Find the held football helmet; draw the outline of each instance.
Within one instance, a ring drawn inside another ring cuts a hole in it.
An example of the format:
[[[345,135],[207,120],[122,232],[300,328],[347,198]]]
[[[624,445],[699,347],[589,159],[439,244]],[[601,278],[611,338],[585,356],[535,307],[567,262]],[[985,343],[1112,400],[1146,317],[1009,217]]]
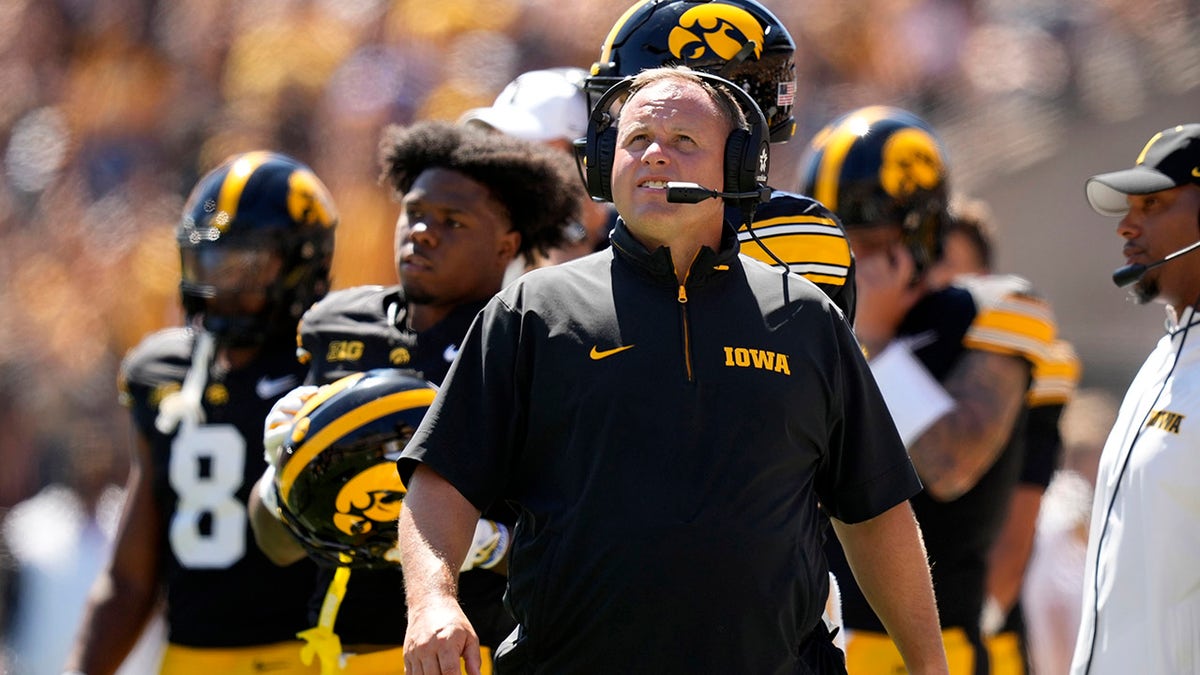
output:
[[[947,208],[948,190],[944,147],[934,131],[923,119],[908,111],[888,106],[870,106],[853,111],[839,118],[817,133],[801,160],[801,192],[812,197],[837,214],[846,229],[877,225],[895,225],[901,228],[903,241],[912,252],[919,273],[940,258],[943,228],[948,220]]]
[[[280,518],[317,563],[339,566],[380,568],[398,565],[397,522],[405,492],[395,462],[422,419],[437,390],[410,370],[378,369],[345,377],[319,390],[296,415],[291,436],[285,441],[275,481]]]
[[[239,346],[294,339],[296,323],[305,309],[328,292],[337,213],[329,191],[311,169],[286,155],[263,151],[235,155],[202,178],[189,196],[176,232],[182,260],[181,298],[190,324],[199,322],[222,343]]]
[[[770,130],[770,142],[786,142],[794,134],[795,122],[792,112],[796,90],[794,61],[795,47],[793,39],[775,15],[756,0],[639,0],[619,18],[604,41],[598,61],[593,64],[586,87],[594,100],[623,78],[649,68],[682,65],[729,80],[750,94],[766,117]]]

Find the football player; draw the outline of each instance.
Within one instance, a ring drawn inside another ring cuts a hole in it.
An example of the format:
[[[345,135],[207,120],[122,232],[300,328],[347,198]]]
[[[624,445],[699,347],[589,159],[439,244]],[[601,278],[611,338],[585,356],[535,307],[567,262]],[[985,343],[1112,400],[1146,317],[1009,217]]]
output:
[[[182,266],[181,293],[187,324],[150,334],[126,356],[120,370],[120,400],[130,408],[137,431],[135,459],[116,543],[107,569],[96,581],[67,670],[97,675],[115,672],[160,602],[164,602],[168,637],[161,673],[316,673],[301,663],[297,632],[307,625],[306,601],[316,569],[309,563],[278,570],[253,543],[245,505],[252,485],[263,471],[262,423],[275,401],[303,380],[304,370],[291,355],[297,321],[306,308],[327,293],[337,213],[327,188],[307,166],[282,154],[260,151],[234,156],[201,178],[188,199],[176,231]]]
[[[650,67],[680,65],[719,76],[743,88],[755,101],[768,120],[771,143],[785,143],[793,136],[796,124],[792,114],[796,91],[794,59],[795,45],[789,32],[772,12],[755,0],[639,0],[618,19],[605,39],[598,59],[592,66],[586,86],[594,97],[600,96],[618,81]],[[729,198],[731,222],[737,224],[742,253],[772,265],[783,265],[818,285],[852,323],[855,315],[855,263],[843,229],[834,214],[808,196],[775,190],[768,201]],[[739,213],[735,206],[753,210],[752,214]],[[753,226],[746,225],[744,215],[753,216]],[[723,186],[703,186],[720,191]]]
[[[912,112],[874,105],[845,114],[816,135],[802,161],[803,189],[835,211],[844,223],[858,264],[859,311],[854,328],[926,489],[911,500],[926,541],[950,670],[957,675],[989,672],[981,629],[988,555],[999,532],[1024,459],[1025,402],[1035,369],[1048,360],[1055,340],[1055,324],[1048,304],[1031,293],[1028,282],[1016,277],[974,277],[960,285],[940,286],[931,281],[931,270],[942,255],[948,213],[948,175],[944,148],[931,127]],[[843,617],[847,632],[847,665],[849,672],[887,672],[903,663],[879,620],[846,571],[848,559],[863,552],[842,549],[833,538],[827,548],[832,568],[842,582]]]
[[[1053,342],[1049,350],[1034,351],[1033,381],[1026,395],[1027,417],[1024,433],[1024,454],[1019,478],[1003,525],[992,548],[988,565],[987,590],[981,624],[992,662],[993,672],[1019,674],[1029,670],[1024,619],[1018,602],[1026,568],[1033,550],[1037,520],[1043,496],[1060,462],[1063,446],[1059,425],[1064,408],[1074,395],[1081,375],[1080,363],[1071,344],[1060,338]],[[975,200],[959,199],[952,201],[951,217],[943,237],[943,254],[930,271],[931,282],[938,286],[948,285],[965,276],[993,275],[993,232],[990,211],[984,203]],[[961,280],[970,285],[970,278]]]
[[[410,368],[435,385],[441,382],[457,355],[458,345],[478,311],[500,288],[506,268],[517,254],[545,250],[562,242],[563,226],[577,216],[578,201],[571,187],[577,179],[568,157],[546,145],[490,133],[476,127],[422,121],[409,127],[388,127],[381,142],[382,181],[392,188],[402,207],[395,231],[394,253],[400,285],[355,287],[334,292],[305,313],[299,333],[300,359],[308,366],[308,387],[283,398],[266,423],[267,444],[277,448],[292,428],[293,416],[315,388],[354,373],[379,368]],[[338,608],[334,619],[325,613],[313,633],[315,650],[325,663],[338,663],[351,674],[390,673],[401,667],[405,624],[402,573],[398,566],[354,571],[341,598],[336,601],[338,565],[324,565],[312,602]],[[496,549],[516,515],[503,508],[486,513],[478,525],[476,546],[463,565],[461,601],[487,648],[496,648],[516,624],[501,603],[505,587],[503,548]],[[280,509],[269,503],[276,478],[269,470],[249,503],[257,541],[275,563],[285,565],[312,554],[280,523]]]
[[[589,98],[585,86],[588,72],[581,68],[557,67],[524,72],[507,84],[489,107],[473,108],[462,114],[458,120],[460,124],[474,125],[518,138],[548,144],[573,158],[575,151],[574,141],[585,136],[589,113]],[[536,256],[531,260],[519,259],[519,264],[509,271],[506,281],[530,269],[560,263],[603,249],[609,245],[609,237],[616,215],[610,204],[591,200],[581,184],[577,184],[580,202],[580,217],[567,225],[563,246],[551,249],[546,257]]]

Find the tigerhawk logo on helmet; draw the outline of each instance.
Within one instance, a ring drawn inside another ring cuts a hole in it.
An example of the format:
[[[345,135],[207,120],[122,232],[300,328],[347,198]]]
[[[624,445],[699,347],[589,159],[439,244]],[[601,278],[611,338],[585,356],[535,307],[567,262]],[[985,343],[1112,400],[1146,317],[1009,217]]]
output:
[[[812,197],[837,214],[846,229],[884,224],[897,224],[919,270],[925,269],[940,257],[943,230],[946,223],[948,199],[947,170],[943,145],[927,122],[909,111],[889,106],[868,106],[843,115],[817,133],[801,160],[801,192]]]
[[[593,102],[621,79],[655,67],[681,65],[717,76],[734,83],[753,98],[767,119],[771,142],[786,142],[796,130],[792,110],[796,90],[794,66],[795,45],[790,35],[776,16],[755,0],[642,0],[629,8],[616,22],[604,41],[599,58],[593,65],[585,86]]]
[[[406,490],[399,476],[394,461],[386,461],[370,467],[348,480],[336,494],[333,522],[337,529],[347,535],[354,536],[372,532],[376,527],[393,525],[398,519],[402,500]],[[392,452],[399,452],[400,447],[393,447]]]
[[[684,62],[704,59],[710,51],[725,62],[736,58],[742,50],[751,50],[755,59],[760,58],[764,41],[764,29],[750,13],[741,8],[719,3],[710,3],[688,9],[679,18],[678,25],[671,30],[668,36],[669,51],[672,55]]]
[[[397,522],[406,490],[394,464],[432,402],[437,390],[410,370],[380,369],[350,375],[322,388],[296,415],[291,436],[285,442],[274,484],[281,520],[315,560],[326,565],[373,568],[397,565]]]

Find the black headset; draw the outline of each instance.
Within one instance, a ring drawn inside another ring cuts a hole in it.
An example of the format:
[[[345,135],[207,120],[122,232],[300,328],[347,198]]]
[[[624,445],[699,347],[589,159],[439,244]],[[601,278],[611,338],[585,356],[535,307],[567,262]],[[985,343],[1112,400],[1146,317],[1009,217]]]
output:
[[[713,74],[688,70],[688,74],[694,75],[715,87],[727,91],[737,103],[748,121],[749,129],[735,128],[726,139],[724,158],[725,184],[722,189],[725,193],[757,193],[762,185],[766,183],[769,166],[769,146],[766,119],[756,102],[749,94],[732,82]],[[612,202],[611,176],[616,146],[618,116],[611,112],[614,105],[627,95],[633,84],[634,76],[628,76],[610,87],[596,102],[590,113],[582,156],[588,193],[597,201]]]

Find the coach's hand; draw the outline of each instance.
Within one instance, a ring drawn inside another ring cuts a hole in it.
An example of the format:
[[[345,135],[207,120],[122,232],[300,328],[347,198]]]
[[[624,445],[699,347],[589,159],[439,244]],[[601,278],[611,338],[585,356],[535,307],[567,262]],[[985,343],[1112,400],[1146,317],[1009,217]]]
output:
[[[444,598],[436,604],[417,608],[410,607],[404,646],[404,663],[406,675],[481,675],[482,663],[479,639],[455,598]]]

